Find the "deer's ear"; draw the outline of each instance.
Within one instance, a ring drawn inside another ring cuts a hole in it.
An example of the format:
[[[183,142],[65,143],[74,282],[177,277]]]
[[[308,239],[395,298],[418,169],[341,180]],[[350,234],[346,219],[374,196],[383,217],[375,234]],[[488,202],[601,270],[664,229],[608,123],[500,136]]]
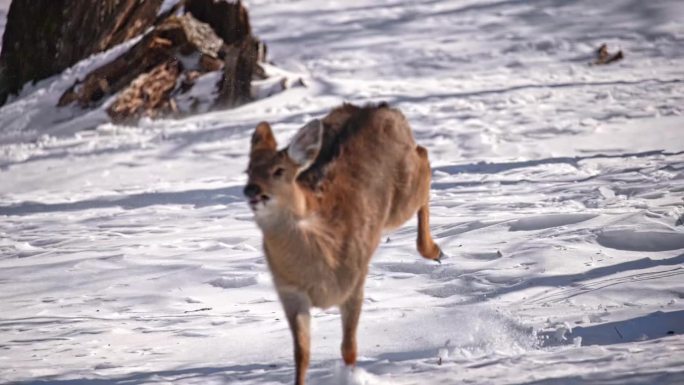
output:
[[[277,144],[269,123],[265,122],[261,122],[256,127],[251,139],[251,154],[257,150],[271,150],[275,151],[277,148]]]
[[[298,165],[300,170],[305,169],[312,164],[321,149],[323,133],[323,125],[321,121],[317,119],[308,123],[300,129],[293,138],[288,148],[287,152],[292,161]]]

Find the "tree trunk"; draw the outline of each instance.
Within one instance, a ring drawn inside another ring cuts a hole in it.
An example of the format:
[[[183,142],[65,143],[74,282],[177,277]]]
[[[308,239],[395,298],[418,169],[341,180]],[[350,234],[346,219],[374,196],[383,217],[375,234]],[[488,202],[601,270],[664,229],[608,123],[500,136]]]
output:
[[[28,81],[37,81],[61,72],[81,60],[95,53],[101,52],[142,33],[154,23],[162,0],[13,0],[10,6],[0,59],[0,105],[4,104],[8,95],[17,93]]]
[[[251,28],[247,11],[238,0],[236,4],[219,0],[186,0],[185,5],[186,12],[190,13],[197,19],[205,23],[209,24],[219,37],[228,45],[239,43],[251,35]]]
[[[228,49],[225,56],[224,70],[221,82],[219,84],[219,95],[216,101],[216,107],[224,108],[237,106],[251,101],[251,81],[256,71],[258,58],[259,42],[250,37],[243,40],[241,44],[235,44]]]

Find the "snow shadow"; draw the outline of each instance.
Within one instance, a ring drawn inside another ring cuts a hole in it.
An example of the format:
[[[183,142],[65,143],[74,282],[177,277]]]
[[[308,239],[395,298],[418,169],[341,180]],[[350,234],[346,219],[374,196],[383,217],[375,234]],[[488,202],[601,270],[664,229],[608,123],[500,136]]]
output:
[[[647,373],[636,373],[632,372],[625,374],[616,375],[607,371],[600,371],[593,375],[589,376],[578,376],[578,375],[558,377],[557,378],[536,380],[530,382],[518,383],[514,385],[562,385],[581,384],[604,385],[644,385],[665,384],[684,383],[684,371],[673,372],[666,370]]]
[[[595,325],[574,327],[571,331],[560,337],[557,331],[543,331],[538,333],[542,347],[565,345],[572,345],[575,338],[580,337],[582,346],[601,345],[608,345],[657,339],[673,335],[679,335],[684,334],[684,310],[665,312],[660,311],[634,318],[620,321],[603,323]]]
[[[120,376],[92,378],[74,378],[68,379],[68,373],[55,376],[47,376],[10,383],[14,385],[117,385],[169,383],[195,383],[258,384],[291,384],[294,377],[294,366],[291,361],[281,366],[277,364],[255,364],[224,366],[208,366],[145,372],[136,372]],[[363,367],[372,366],[372,363],[360,362],[354,375],[349,375],[338,359],[317,362],[311,366],[308,375],[308,383],[317,384],[345,384],[368,383],[363,381],[364,378],[371,378],[375,376],[366,371]]]
[[[106,378],[83,378],[61,379],[51,376],[11,383],[15,385],[123,385],[147,383],[157,383],[161,377],[170,381],[179,380],[187,381],[193,379],[199,380],[212,378],[220,378],[229,384],[236,380],[257,379],[264,382],[274,382],[289,383],[293,375],[289,368],[279,368],[275,365],[263,364],[252,364],[248,365],[218,366],[217,367],[200,367],[148,372],[138,372],[118,377]]]
[[[111,196],[73,202],[48,204],[36,202],[24,202],[9,206],[0,206],[0,216],[19,216],[44,213],[76,211],[119,207],[126,209],[134,209],[156,205],[192,205],[196,207],[204,207],[214,205],[225,205],[242,200],[242,185],[210,189],[199,189],[171,192],[159,192],[143,193],[120,196]]]
[[[570,82],[530,84],[474,91],[439,93],[433,93],[426,95],[409,96],[407,95],[379,95],[378,97],[385,100],[391,105],[396,105],[406,103],[424,103],[436,100],[442,100],[452,98],[460,99],[460,98],[483,97],[491,95],[498,95],[513,92],[535,89],[558,89],[582,87],[618,86],[625,85],[666,84],[676,84],[684,82],[684,79],[674,79],[666,80],[655,78],[650,79],[606,81]]]
[[[596,241],[599,245],[612,249],[647,252],[657,252],[673,250],[684,248],[684,234],[677,232],[649,231],[621,230],[618,229],[614,230],[605,230],[598,234]]]
[[[27,164],[38,161],[46,161],[63,159],[67,157],[89,157],[118,154],[134,150],[140,149],[141,145],[139,144],[129,144],[125,145],[119,145],[114,148],[91,149],[87,151],[77,152],[69,151],[76,145],[64,145],[62,149],[55,149],[51,152],[46,154],[33,154],[28,158],[17,161],[7,161],[3,163],[0,163],[0,170],[5,170],[12,166],[23,164]]]
[[[684,274],[684,268],[680,267],[663,271],[638,273],[626,276],[611,278],[585,283],[580,281],[588,281],[628,271],[649,269],[660,266],[676,266],[684,263],[684,253],[675,257],[656,260],[649,258],[644,258],[632,261],[596,268],[583,273],[549,276],[536,277],[508,287],[503,287],[488,294],[489,298],[503,295],[532,287],[569,287],[531,300],[536,303],[553,302],[559,302],[585,293],[620,284],[658,278],[665,276]]]
[[[597,154],[589,156],[559,157],[554,157],[534,160],[514,162],[492,163],[482,162],[459,165],[451,165],[438,167],[434,167],[432,171],[439,171],[451,174],[493,174],[521,168],[533,167],[542,165],[557,164],[568,164],[576,167],[581,161],[595,159],[626,158],[637,158],[661,155],[671,156],[684,154],[684,151],[676,153],[670,153],[660,150],[648,151],[632,153],[616,154]]]

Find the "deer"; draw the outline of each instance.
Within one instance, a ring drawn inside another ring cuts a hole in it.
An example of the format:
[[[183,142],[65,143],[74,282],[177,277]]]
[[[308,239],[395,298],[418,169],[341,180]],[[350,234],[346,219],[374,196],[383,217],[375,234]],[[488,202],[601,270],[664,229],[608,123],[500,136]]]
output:
[[[423,258],[439,262],[444,254],[434,241],[429,228],[429,204],[431,172],[427,149],[416,144],[409,122],[400,111],[384,104],[360,106],[344,104],[334,109],[322,119],[314,119],[299,129],[285,148],[279,150],[271,126],[266,122],[259,123],[252,134],[247,173],[248,181],[243,191],[263,237],[263,249],[276,291],[285,313],[294,342],[295,385],[304,385],[310,361],[310,309],[339,306],[343,329],[341,352],[344,363],[352,368],[356,365],[357,353],[356,334],[364,297],[364,285],[371,258],[381,241],[383,233],[395,229],[417,214],[417,250]]]

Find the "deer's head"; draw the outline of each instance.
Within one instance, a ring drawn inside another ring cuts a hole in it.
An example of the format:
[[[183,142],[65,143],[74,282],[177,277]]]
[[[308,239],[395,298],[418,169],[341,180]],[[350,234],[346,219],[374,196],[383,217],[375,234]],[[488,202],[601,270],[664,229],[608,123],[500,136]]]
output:
[[[322,123],[317,119],[304,126],[295,134],[288,147],[278,151],[275,138],[269,124],[264,122],[258,124],[252,136],[249,165],[247,170],[248,180],[244,193],[257,220],[264,219],[279,211],[288,209],[297,211],[302,209],[303,199],[301,192],[296,183],[297,175],[310,166],[320,151],[322,138]]]

